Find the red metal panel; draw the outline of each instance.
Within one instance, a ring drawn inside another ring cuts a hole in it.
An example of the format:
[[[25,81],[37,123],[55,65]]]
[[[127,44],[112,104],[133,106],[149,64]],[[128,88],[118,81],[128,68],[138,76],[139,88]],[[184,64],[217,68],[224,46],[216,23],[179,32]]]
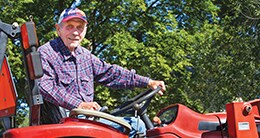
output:
[[[250,112],[248,109],[252,109],[251,104],[240,102],[234,102],[226,105],[227,116],[228,132],[229,138],[258,138],[258,134],[254,117],[254,115],[251,110]]]
[[[190,138],[201,137],[203,133],[210,131],[208,130],[199,130],[199,123],[202,122],[215,122],[219,123],[219,126],[222,125],[219,121],[219,119],[221,120],[225,120],[225,114],[200,114],[181,104],[175,104],[163,109],[158,115],[169,108],[173,107],[174,106],[178,106],[178,109],[176,119],[169,124],[165,126],[161,127],[159,127],[147,131],[147,137],[151,138],[156,137],[160,137],[160,135],[165,135],[174,137],[177,136],[177,137]]]
[[[223,132],[219,131],[209,131],[211,132],[207,132],[203,133],[201,138],[228,138],[227,133],[226,131],[221,131]]]
[[[16,102],[17,96],[15,87],[13,83],[12,77],[10,72],[8,63],[6,58],[5,56],[3,63],[2,69],[0,73],[0,118],[8,116],[14,115],[16,110]]]
[[[66,118],[65,122],[62,124],[52,124],[48,125],[32,126],[28,127],[11,129],[5,132],[3,138],[48,138],[67,137],[80,137],[111,138],[128,138],[128,135],[123,133],[116,129],[111,127],[111,126],[98,122],[89,120],[77,119]]]

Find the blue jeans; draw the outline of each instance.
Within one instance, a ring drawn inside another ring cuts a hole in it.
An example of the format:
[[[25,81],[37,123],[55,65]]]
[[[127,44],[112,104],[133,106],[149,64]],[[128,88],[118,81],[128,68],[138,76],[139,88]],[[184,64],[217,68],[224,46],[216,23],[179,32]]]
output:
[[[145,135],[146,133],[146,127],[144,123],[140,118],[138,122],[137,119],[138,118],[132,117],[117,117],[119,118],[126,122],[130,124],[131,128],[131,130],[129,136],[130,138],[134,138],[134,137],[137,132]],[[99,121],[100,122],[104,123],[105,124],[109,125],[115,128],[120,130],[122,133],[124,130],[124,128],[118,124],[105,119],[100,118]]]

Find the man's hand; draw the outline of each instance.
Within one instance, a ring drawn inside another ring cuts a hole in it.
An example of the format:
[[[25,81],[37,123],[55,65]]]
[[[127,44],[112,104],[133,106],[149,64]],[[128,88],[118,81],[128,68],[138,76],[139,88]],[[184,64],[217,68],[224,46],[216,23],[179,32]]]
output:
[[[153,89],[156,89],[159,85],[161,88],[162,89],[158,92],[161,96],[162,95],[164,94],[162,93],[166,91],[166,87],[164,81],[152,80],[150,80],[148,84],[148,88],[149,87]]]
[[[98,110],[102,107],[96,102],[81,102],[79,106],[77,107],[83,109],[95,110]]]
[[[159,125],[161,125],[161,121],[159,117],[155,116],[153,119],[153,122]]]

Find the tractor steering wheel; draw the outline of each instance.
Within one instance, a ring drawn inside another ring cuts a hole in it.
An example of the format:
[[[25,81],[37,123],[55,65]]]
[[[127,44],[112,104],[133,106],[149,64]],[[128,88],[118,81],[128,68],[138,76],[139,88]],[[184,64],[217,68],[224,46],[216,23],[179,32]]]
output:
[[[133,98],[131,99],[130,99],[119,107],[115,109],[109,114],[102,112],[90,110],[80,109],[74,109],[71,111],[69,116],[74,118],[78,115],[81,114],[83,115],[97,117],[106,119],[114,122],[124,127],[125,129],[124,133],[128,135],[131,129],[131,126],[127,123],[116,117],[114,116],[124,113],[126,113],[135,111],[134,108],[138,106],[138,112],[141,113],[146,110],[151,101],[155,94],[159,92],[161,89],[160,85],[159,87],[158,87],[154,90],[150,89],[141,93]]]
[[[139,108],[135,110],[140,110],[137,112],[141,113],[145,111],[150,103],[155,94],[159,92],[161,89],[161,88],[159,85],[155,90],[149,89],[145,91],[130,99],[124,103],[123,104],[112,111],[109,113],[116,116],[121,114],[124,113],[134,113],[134,108]]]

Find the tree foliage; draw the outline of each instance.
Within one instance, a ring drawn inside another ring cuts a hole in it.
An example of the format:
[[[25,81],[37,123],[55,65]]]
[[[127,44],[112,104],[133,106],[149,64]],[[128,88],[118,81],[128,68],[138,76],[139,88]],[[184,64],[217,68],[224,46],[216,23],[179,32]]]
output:
[[[259,36],[260,3],[256,0],[202,0],[198,1],[192,0],[110,0],[103,1],[93,0],[88,1],[82,1],[79,8],[86,12],[89,22],[87,34],[83,46],[89,48],[92,53],[112,64],[118,64],[129,69],[135,69],[137,73],[151,78],[165,81],[167,85],[167,91],[162,97],[156,96],[149,108],[149,114],[154,115],[158,110],[167,105],[175,103],[181,103],[201,113],[208,112],[225,110],[225,103],[230,102],[240,97],[246,100],[252,100],[258,97],[260,90],[259,79],[260,81]],[[7,23],[18,22],[20,25],[26,21],[29,21],[29,15],[32,15],[35,23],[40,44],[43,44],[56,36],[54,25],[58,20],[58,16],[64,8],[69,7],[73,1],[64,0],[46,0],[43,2],[39,0],[31,0],[11,1],[5,0],[0,2],[1,7],[0,11],[1,15],[0,20]],[[95,99],[103,105],[108,105],[111,109],[145,89],[123,90],[114,90],[106,88],[96,84],[96,95]],[[9,43],[7,54],[15,77],[17,81],[17,88],[21,98],[25,89],[25,77],[21,60],[22,59],[20,48]]]

